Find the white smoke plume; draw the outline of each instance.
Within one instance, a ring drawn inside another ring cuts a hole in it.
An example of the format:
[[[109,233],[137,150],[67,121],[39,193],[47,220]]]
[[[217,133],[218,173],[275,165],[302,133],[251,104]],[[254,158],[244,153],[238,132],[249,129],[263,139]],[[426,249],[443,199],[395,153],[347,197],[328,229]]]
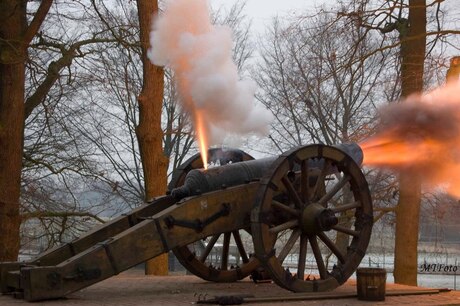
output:
[[[255,83],[250,80],[241,80],[238,75],[237,67],[232,60],[232,34],[230,28],[225,26],[215,26],[211,24],[207,0],[169,0],[166,4],[165,11],[155,20],[150,37],[152,47],[149,51],[149,59],[156,65],[171,67],[174,72],[184,110],[190,113],[195,125],[200,124],[196,121],[203,121],[204,129],[210,144],[221,144],[225,135],[234,134],[242,135],[251,133],[266,134],[272,117],[269,111],[263,107],[255,104],[254,96],[256,89]],[[200,113],[201,119],[196,117]]]

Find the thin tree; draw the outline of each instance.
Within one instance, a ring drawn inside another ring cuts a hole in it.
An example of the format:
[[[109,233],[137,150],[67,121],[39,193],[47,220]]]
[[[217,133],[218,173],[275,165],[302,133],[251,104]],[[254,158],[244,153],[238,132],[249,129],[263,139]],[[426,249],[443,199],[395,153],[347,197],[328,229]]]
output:
[[[388,49],[399,46],[399,68],[399,77],[401,87],[400,94],[401,99],[412,94],[422,92],[424,88],[424,64],[426,54],[425,50],[427,43],[427,7],[426,0],[409,0],[409,2],[403,1],[392,1],[384,3],[376,9],[367,11],[365,2],[359,1],[354,2],[360,8],[346,15],[368,30],[377,29],[385,35],[394,31],[398,32],[398,37],[384,48]],[[400,173],[399,180],[399,199],[395,210],[396,218],[395,243],[395,258],[394,275],[396,283],[412,285],[417,285],[417,251],[421,196],[421,179],[409,171],[405,173]]]
[[[401,173],[399,178],[400,190],[399,200],[396,212],[395,250],[394,271],[394,277],[396,283],[411,285],[417,285],[417,255],[418,237],[420,213],[421,195],[421,181],[419,176],[414,176],[410,171],[406,173]],[[422,92],[424,87],[424,68],[426,41],[426,0],[409,0],[408,17],[408,22],[404,30],[400,31],[401,45],[401,97],[407,97],[413,93]]]
[[[28,46],[25,80],[25,122],[20,204],[21,235],[28,237],[21,245],[21,250],[27,251],[37,243],[42,250],[73,239],[93,225],[92,219],[99,223],[114,212],[114,206],[120,203],[116,196],[116,182],[111,182],[105,173],[109,173],[99,161],[95,148],[79,132],[77,123],[83,121],[86,108],[95,108],[85,99],[81,99],[81,88],[89,88],[94,79],[86,76],[80,67],[83,62],[94,60],[103,49],[113,48],[118,41],[108,35],[110,31],[93,26],[96,18],[84,11],[86,4],[72,2],[73,8],[78,7],[84,10],[72,10],[69,2],[63,1],[51,8],[40,30]],[[33,235],[37,237],[34,243]],[[96,194],[96,190],[103,191]]]
[[[293,147],[313,143],[325,143],[330,145],[342,142],[359,141],[372,126],[373,115],[376,106],[374,102],[382,99],[379,91],[373,89],[378,86],[388,77],[381,63],[386,59],[386,54],[379,54],[366,58],[361,57],[380,45],[374,39],[363,37],[363,31],[359,28],[340,23],[334,24],[335,16],[326,14],[299,21],[295,20],[284,25],[275,20],[269,36],[270,41],[262,44],[262,60],[256,71],[258,84],[262,90],[257,97],[273,114],[275,118],[270,137],[273,143],[281,152]]]
[[[145,0],[137,0],[138,10],[143,69],[143,83],[142,90],[138,98],[139,108],[139,124],[136,130],[143,167],[145,192],[145,200],[150,201],[156,196],[165,194],[167,185],[167,176],[168,160],[163,153],[161,119],[163,101],[164,81],[164,73],[162,68],[154,65],[150,62],[147,56],[147,52],[150,46],[149,37],[152,21],[153,14],[158,14],[158,5],[157,1]],[[167,253],[146,263],[146,274],[167,275],[168,271]]]
[[[20,187],[21,178],[24,126],[25,66],[28,46],[38,31],[50,8],[53,0],[45,0],[41,2],[30,24],[27,19],[27,1],[17,0],[5,0],[0,3],[0,233],[0,261],[16,260],[19,250],[19,228],[20,224],[19,209]]]

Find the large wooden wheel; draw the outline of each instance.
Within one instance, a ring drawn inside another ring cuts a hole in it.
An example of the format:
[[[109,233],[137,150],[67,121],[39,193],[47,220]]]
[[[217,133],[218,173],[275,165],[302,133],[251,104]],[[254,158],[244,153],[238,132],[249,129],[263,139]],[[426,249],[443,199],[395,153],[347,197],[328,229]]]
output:
[[[189,271],[199,277],[206,280],[216,282],[233,282],[245,278],[259,266],[258,260],[251,255],[254,253],[250,231],[250,227],[248,223],[248,228],[236,231],[229,232],[225,232],[212,236],[210,236],[191,244],[173,249],[174,254],[181,264]],[[231,149],[225,150],[214,148],[208,150],[210,165],[221,165],[254,159],[249,155],[241,150]],[[176,170],[169,186],[170,191],[176,187],[183,185],[186,174],[193,169],[203,168],[203,162],[199,153],[189,159]]]
[[[323,145],[310,145],[292,150],[282,155],[275,161],[272,172],[262,180],[251,217],[252,231],[256,255],[277,284],[289,290],[297,292],[307,292],[332,290],[347,280],[357,268],[363,257],[367,248],[371,233],[373,212],[371,199],[367,183],[358,165],[347,155],[337,148]]]

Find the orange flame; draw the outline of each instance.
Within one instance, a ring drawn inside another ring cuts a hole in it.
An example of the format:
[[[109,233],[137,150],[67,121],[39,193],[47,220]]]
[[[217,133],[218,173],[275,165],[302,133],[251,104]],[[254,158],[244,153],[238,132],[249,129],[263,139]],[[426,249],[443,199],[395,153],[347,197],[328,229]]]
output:
[[[429,163],[432,157],[443,152],[444,148],[442,144],[429,139],[412,143],[404,141],[398,133],[386,133],[388,134],[372,138],[362,143],[361,147],[364,153],[364,159],[363,163],[365,164],[383,167],[403,167],[412,166],[424,163]]]
[[[421,178],[425,187],[434,188],[440,187],[445,191],[456,197],[460,197],[460,83],[442,87],[424,96],[413,97],[401,102],[388,106],[382,110],[381,115],[382,122],[379,127],[379,132],[374,136],[360,144],[364,154],[364,164],[371,166],[383,167],[400,172],[408,172]]]
[[[207,152],[208,146],[208,139],[206,125],[204,121],[202,112],[196,109],[194,113],[195,117],[195,127],[196,137],[198,141],[202,160],[204,169],[208,169],[208,155],[207,157],[208,151]]]
[[[429,139],[421,140],[417,142],[405,142],[401,135],[388,133],[387,135],[375,137],[360,144],[364,154],[364,159],[363,164],[373,166],[387,168],[400,172],[408,172],[417,177],[421,177],[425,187],[432,188],[440,187],[453,196],[460,197],[460,161],[457,150],[451,143],[445,143]],[[456,145],[458,149],[460,142],[457,138]]]
[[[203,162],[203,167],[204,169],[208,169],[208,139],[206,125],[203,119],[203,114],[200,110],[195,110],[195,127],[196,137],[198,141],[199,149],[200,147],[201,158]]]

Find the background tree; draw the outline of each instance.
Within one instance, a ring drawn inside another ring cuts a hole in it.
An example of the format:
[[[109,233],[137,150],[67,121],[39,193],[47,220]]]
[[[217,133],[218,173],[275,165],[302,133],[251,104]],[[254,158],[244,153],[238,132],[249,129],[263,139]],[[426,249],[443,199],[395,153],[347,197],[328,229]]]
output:
[[[277,20],[273,24],[270,34],[270,42],[263,45],[262,60],[257,68],[258,82],[263,91],[258,95],[258,99],[272,111],[275,119],[269,138],[281,153],[293,147],[314,143],[334,144],[361,141],[373,127],[373,121],[376,110],[375,102],[382,99],[381,91],[374,89],[381,86],[391,76],[387,73],[383,64],[388,59],[388,53],[379,53],[369,57],[362,56],[381,46],[374,37],[366,36],[365,30],[344,20],[336,22],[336,14],[321,13],[311,17],[283,24]],[[346,253],[349,236],[338,232],[335,243]],[[351,216],[345,214],[341,215],[341,224],[351,226]],[[343,190],[345,195],[349,191]]]
[[[30,45],[26,77],[26,97],[27,113],[23,162],[23,177],[21,186],[22,246],[24,250],[39,252],[63,242],[70,241],[94,225],[143,203],[145,199],[144,175],[136,131],[139,121],[139,107],[137,98],[141,92],[143,80],[142,52],[139,36],[138,10],[136,2],[116,1],[107,7],[103,1],[64,2],[52,7],[39,33]],[[194,150],[194,136],[187,116],[181,112],[172,75],[167,71],[165,78],[166,89],[163,102],[162,120],[163,154],[172,160],[170,171],[180,164],[184,158]],[[222,10],[213,16],[217,23],[228,23],[237,30],[237,41],[246,42],[249,29],[246,25],[241,2],[228,11]],[[249,48],[235,43],[235,58],[241,68],[250,55]]]
[[[167,179],[168,158],[163,154],[161,119],[163,101],[164,79],[163,69],[152,64],[147,56],[147,52],[150,47],[150,42],[149,38],[153,14],[158,14],[158,5],[157,1],[142,0],[137,0],[139,21],[140,38],[142,53],[141,57],[143,66],[143,81],[142,90],[138,98],[139,108],[139,123],[136,129],[143,168],[145,192],[145,200],[150,201],[156,196],[164,195],[166,191]],[[164,254],[146,263],[146,274],[167,275],[168,269],[167,254]]]
[[[353,12],[347,15],[361,26],[369,30],[377,29],[384,35],[393,31],[397,31],[398,39],[391,38],[393,45],[400,46],[398,58],[400,64],[395,68],[399,68],[401,92],[400,97],[407,97],[411,94],[423,92],[424,86],[424,65],[425,59],[427,15],[427,5],[425,0],[409,0],[409,2],[403,1],[390,1],[382,4],[376,9],[366,12],[366,4],[360,4],[359,9],[354,8]],[[417,285],[417,250],[421,196],[421,184],[420,177],[411,172],[400,173],[399,182],[399,199],[395,210],[396,216],[395,249],[395,261],[394,272],[395,282],[411,285]]]
[[[384,53],[365,58],[361,56],[378,47],[376,40],[370,37],[364,37],[362,29],[341,23],[331,24],[334,16],[325,14],[319,15],[283,25],[277,20],[273,25],[269,36],[270,41],[262,45],[262,61],[257,67],[257,79],[261,90],[258,99],[268,107],[274,115],[276,123],[272,125],[270,138],[281,152],[293,147],[310,143],[319,143],[333,144],[342,142],[359,141],[371,127],[376,105],[373,102],[381,99],[381,92],[374,89],[388,77],[383,64],[387,57]]]
[[[399,179],[400,196],[396,212],[395,255],[394,274],[395,282],[410,285],[417,285],[417,252],[420,213],[421,195],[421,185],[420,176],[414,174],[409,171],[406,173],[401,173]],[[407,97],[411,94],[422,92],[424,88],[424,68],[426,41],[426,0],[410,0],[408,10],[408,23],[399,31],[401,42],[401,97]]]
[[[29,46],[26,68],[25,90],[25,122],[21,198],[22,236],[31,238],[23,241],[22,247],[31,251],[39,251],[73,239],[93,225],[100,222],[114,213],[113,208],[120,204],[113,190],[116,182],[108,182],[106,167],[100,163],[98,153],[79,131],[78,124],[86,119],[85,110],[90,106],[82,102],[81,88],[90,87],[94,79],[87,76],[81,67],[84,62],[100,56],[100,49],[113,48],[116,44],[109,31],[92,26],[97,19],[87,13],[89,2],[61,2],[51,8],[39,32]],[[32,236],[43,237],[34,243]]]
[[[266,105],[271,108],[278,119],[270,136],[281,151],[284,145],[299,145],[304,139],[327,143],[350,140],[358,141],[372,135],[373,131],[372,117],[375,113],[375,107],[406,96],[410,93],[422,91],[424,82],[439,76],[439,65],[445,63],[436,52],[443,49],[440,45],[445,38],[459,32],[454,30],[443,30],[443,13],[440,1],[433,1],[427,4],[423,1],[357,1],[340,1],[337,7],[330,9],[323,8],[316,16],[332,16],[324,22],[315,22],[321,26],[315,30],[317,34],[302,38],[303,44],[294,45],[287,39],[282,39],[300,24],[308,24],[304,20],[311,20],[311,16],[296,20],[272,34],[275,42],[263,56],[264,61],[271,64],[264,65],[263,75],[259,82],[264,88],[261,98],[266,97]],[[417,269],[417,255],[418,220],[418,209],[410,211],[406,208],[411,205],[420,206],[420,187],[415,187],[411,191],[403,181],[399,189],[395,188],[394,178],[379,171],[371,170],[368,175],[372,190],[381,190],[386,198],[377,198],[377,202],[383,204],[378,210],[377,220],[386,212],[395,211],[395,199],[390,195],[400,193],[400,205],[396,206],[399,225],[404,224],[403,233],[400,226],[396,236],[403,240],[412,237],[409,244],[398,240],[396,250],[396,261],[403,260],[400,264],[396,264],[396,270],[407,267],[402,273],[395,271],[396,282],[415,284]],[[350,78],[361,75],[349,68],[355,67],[368,69],[365,63],[371,61],[377,55],[381,56],[381,61],[373,64],[385,68],[382,75],[386,81],[375,82],[369,87],[362,87],[360,79],[354,79],[350,86],[339,86],[342,72]],[[365,103],[357,108],[358,112],[353,112],[343,104],[331,103],[345,97],[351,102],[356,101],[346,94],[354,88],[362,88],[361,93],[371,92],[381,92],[370,96],[363,95],[371,104],[366,107]],[[356,29],[357,39],[343,39],[341,29]],[[424,76],[425,46],[428,50],[428,60],[433,64],[428,73]],[[309,89],[304,96],[298,96],[299,88],[319,88],[320,95]],[[386,176],[387,188],[380,181],[374,181],[370,175]],[[313,74],[314,68],[301,59],[307,59],[321,69],[321,74]],[[330,41],[339,43],[329,50],[338,52],[322,53]],[[318,96],[322,99],[320,104],[309,102],[299,106],[296,101],[315,101]],[[366,50],[355,48],[369,41],[373,42]],[[302,53],[311,44],[316,49],[307,54]],[[298,82],[296,77],[303,74],[311,76]],[[352,124],[347,125],[346,114],[351,114]],[[426,32],[427,19],[434,25]],[[330,28],[335,30],[332,35],[323,36]],[[325,87],[311,86],[316,81]],[[347,138],[347,131],[344,127],[352,126]],[[302,31],[297,31],[295,36],[302,37]],[[333,66],[330,59],[339,58]],[[410,225],[402,219],[411,218]],[[414,174],[409,174],[412,179],[411,186],[414,182]],[[292,54],[301,54],[297,60]],[[426,14],[428,7],[431,14]],[[353,134],[354,127],[357,132]]]
[[[25,66],[27,58],[27,48],[38,31],[50,8],[52,1],[48,0],[42,1],[35,13],[34,17],[29,23],[27,19],[27,1],[8,0],[1,2],[0,7],[0,141],[0,233],[0,261],[16,260],[19,250],[19,228],[20,224],[19,211],[19,205],[24,125]]]

